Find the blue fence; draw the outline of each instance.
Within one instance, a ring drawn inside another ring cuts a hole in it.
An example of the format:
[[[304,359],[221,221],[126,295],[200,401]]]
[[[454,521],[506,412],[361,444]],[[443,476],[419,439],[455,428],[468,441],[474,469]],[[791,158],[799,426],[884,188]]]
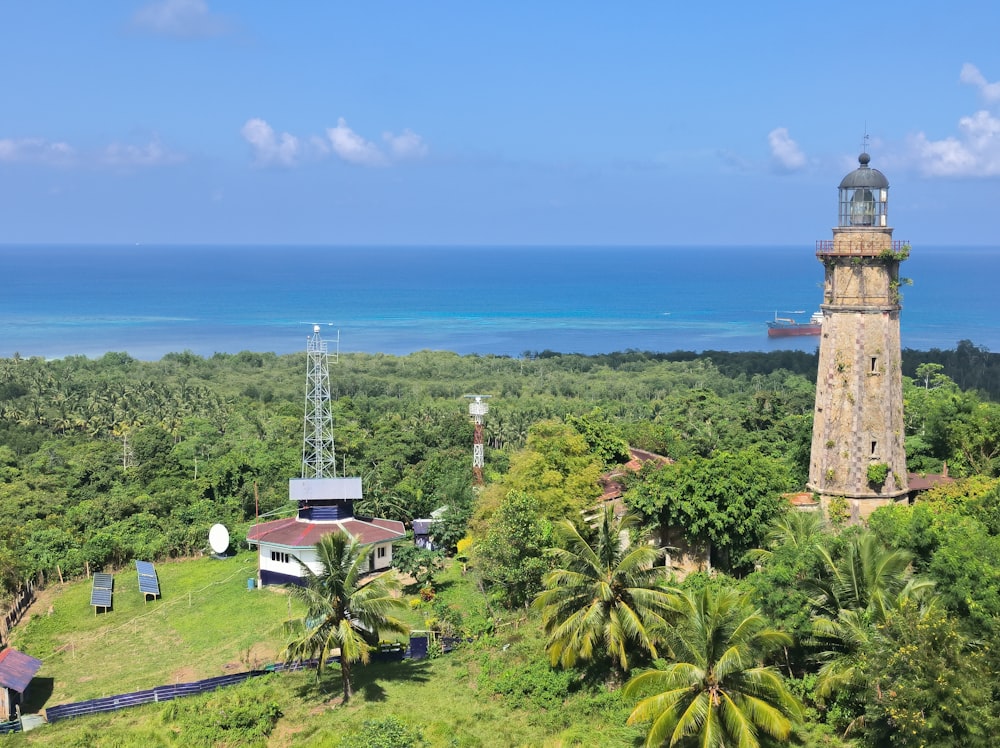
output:
[[[221,687],[238,684],[250,678],[268,674],[265,669],[215,677],[195,682],[160,686],[148,690],[50,707],[45,710],[47,720],[51,723],[64,719],[126,708],[149,703],[170,701],[179,697],[194,695],[213,691]]]
[[[249,679],[275,672],[288,672],[317,668],[318,660],[275,663],[262,669],[231,674],[188,683],[159,686],[152,689],[50,707],[45,710],[47,721],[51,723],[64,719],[118,710],[150,703],[166,702],[177,698],[210,692],[222,687],[239,684]],[[371,653],[371,660],[376,662],[401,661],[409,655],[409,651],[400,647],[384,647]],[[4,733],[3,724],[16,725],[10,731],[20,730],[20,723],[0,723],[0,734]],[[339,657],[331,657],[324,662],[328,665],[339,662]]]

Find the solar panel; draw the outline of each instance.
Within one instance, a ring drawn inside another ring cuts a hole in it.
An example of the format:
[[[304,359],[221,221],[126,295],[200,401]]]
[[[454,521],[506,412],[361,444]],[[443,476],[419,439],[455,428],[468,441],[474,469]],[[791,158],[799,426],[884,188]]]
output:
[[[155,577],[156,575],[155,569],[153,564],[149,562],[136,560],[135,562],[138,574],[141,576],[150,576]]]
[[[156,597],[160,597],[160,591],[157,574],[152,563],[143,561],[136,560],[136,565],[140,592],[144,594],[147,600],[151,596]]]
[[[95,573],[93,577],[93,587],[97,588],[110,590],[113,589],[113,575],[106,573]]]
[[[109,610],[112,606],[113,584],[113,575],[105,573],[95,573],[93,579],[93,584],[90,604],[96,608],[100,607]]]

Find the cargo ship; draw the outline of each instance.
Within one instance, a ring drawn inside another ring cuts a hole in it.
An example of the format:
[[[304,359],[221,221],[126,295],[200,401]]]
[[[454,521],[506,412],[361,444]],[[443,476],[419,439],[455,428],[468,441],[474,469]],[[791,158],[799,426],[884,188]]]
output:
[[[822,328],[823,317],[822,312],[816,311],[807,322],[802,322],[790,317],[779,317],[777,311],[773,320],[767,322],[769,337],[805,336],[810,335],[820,335]],[[795,312],[799,314],[804,312]]]

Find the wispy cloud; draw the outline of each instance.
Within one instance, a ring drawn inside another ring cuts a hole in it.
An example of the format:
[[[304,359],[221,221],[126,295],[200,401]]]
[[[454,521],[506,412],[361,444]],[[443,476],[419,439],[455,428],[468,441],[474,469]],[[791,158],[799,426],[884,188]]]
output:
[[[225,17],[210,11],[205,0],[154,0],[141,8],[132,16],[132,25],[136,28],[153,34],[185,38],[210,37],[227,33],[231,27]]]
[[[1000,82],[989,83],[977,67],[970,63],[965,63],[962,68],[960,74],[960,81],[978,88],[983,99],[988,102],[996,102],[1000,101]]]
[[[736,152],[726,149],[717,149],[714,154],[720,161],[729,167],[737,171],[745,172],[750,170],[753,166],[748,161]]]
[[[261,118],[254,118],[247,121],[241,129],[241,134],[250,145],[253,152],[255,162],[259,165],[266,166],[292,166],[296,164],[300,154],[300,143],[298,138],[286,132],[277,135],[271,126]]]
[[[787,128],[780,127],[772,130],[768,135],[768,140],[771,152],[772,163],[779,171],[788,172],[799,170],[806,165],[806,158],[796,142],[790,136]]]
[[[390,132],[383,133],[383,139],[388,145],[391,154],[398,159],[419,159],[425,157],[428,153],[428,147],[421,137],[407,128],[399,135],[395,135]]]
[[[159,139],[154,137],[147,145],[137,145],[121,143],[113,143],[105,148],[101,160],[108,165],[120,167],[151,167],[174,164],[185,160],[181,154],[169,151],[163,146]]]
[[[988,109],[982,109],[958,120],[958,133],[938,140],[932,140],[922,131],[909,138],[908,144],[911,156],[920,171],[927,176],[948,177],[989,177],[1000,176],[1000,118]],[[966,63],[960,71],[960,82],[977,87],[982,98],[987,104],[1000,104],[1000,83],[988,81],[974,64]]]
[[[420,135],[408,129],[397,135],[390,132],[383,133],[384,148],[364,137],[349,126],[342,116],[335,126],[326,129],[324,135],[312,135],[301,138],[286,132],[278,135],[267,121],[259,118],[247,120],[240,133],[251,146],[255,162],[259,165],[292,167],[300,163],[334,156],[344,162],[363,167],[386,167],[399,161],[423,159],[429,152],[429,147]]]
[[[67,165],[72,163],[76,157],[75,151],[68,143],[61,141],[51,141],[40,138],[25,138],[21,139],[0,139],[0,162],[11,162],[34,163],[57,165]]]
[[[87,168],[118,167],[149,168],[175,164],[185,160],[185,156],[178,152],[167,150],[158,137],[154,137],[148,143],[143,145],[115,142],[103,148],[80,150],[64,141],[50,141],[42,138],[0,139],[0,162],[32,164],[57,167]]]

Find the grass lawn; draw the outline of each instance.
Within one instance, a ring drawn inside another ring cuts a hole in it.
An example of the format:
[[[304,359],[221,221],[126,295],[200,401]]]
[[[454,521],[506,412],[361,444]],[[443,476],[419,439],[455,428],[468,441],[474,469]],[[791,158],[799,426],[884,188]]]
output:
[[[548,668],[537,620],[522,611],[491,633],[451,653],[430,660],[372,664],[355,668],[355,697],[347,706],[341,703],[340,669],[332,665],[318,682],[314,672],[276,674],[212,694],[61,722],[25,734],[5,737],[11,746],[198,746],[203,745],[340,746],[345,737],[369,731],[371,721],[392,717],[421,734],[425,745],[476,748],[512,746],[637,746],[644,732],[624,725],[629,710],[617,694],[581,682],[576,675]],[[89,604],[90,581],[65,585],[54,599],[51,616],[45,609],[19,630],[15,646],[44,661],[39,678],[50,679],[48,705],[232,672],[275,661],[284,641],[279,626],[289,613],[289,596],[274,590],[247,591],[246,579],[256,571],[252,554],[223,561],[204,559],[157,565],[164,599],[143,604],[133,568],[116,573],[114,612],[95,616]],[[471,579],[456,564],[436,576],[436,601],[409,605],[404,618],[416,629],[445,617],[476,629],[486,621],[485,602]],[[281,714],[269,736],[206,739],[206,723],[216,730],[228,706],[221,705],[222,692],[243,688],[247,702],[275,704]],[[387,744],[351,742],[352,746]]]
[[[247,579],[256,576],[256,556],[246,553],[222,560],[206,558],[156,564],[162,598],[144,603],[134,566],[115,572],[112,612],[96,614],[90,604],[91,580],[78,580],[48,591],[49,608],[44,600],[33,608],[30,620],[18,627],[12,641],[13,646],[44,661],[28,709],[139,690],[165,684],[190,681],[249,669],[276,661],[284,642],[282,624],[292,609],[292,599],[279,589],[248,590]]]

